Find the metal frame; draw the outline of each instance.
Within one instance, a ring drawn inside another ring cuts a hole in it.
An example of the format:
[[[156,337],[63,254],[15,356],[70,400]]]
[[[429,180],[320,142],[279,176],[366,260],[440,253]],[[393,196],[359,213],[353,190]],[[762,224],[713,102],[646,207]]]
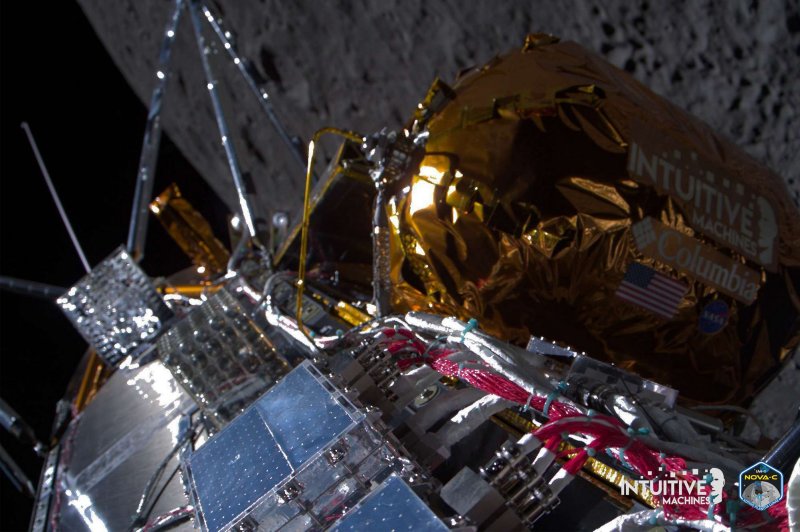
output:
[[[127,242],[127,249],[134,259],[140,261],[144,256],[145,243],[149,217],[148,205],[152,194],[155,177],[155,170],[161,137],[161,125],[160,116],[168,79],[172,47],[174,42],[183,5],[183,0],[175,0],[175,7],[166,29],[159,55],[159,65],[156,74],[157,81],[151,97],[139,161],[137,178]]]
[[[230,133],[225,119],[221,101],[217,89],[217,82],[208,57],[210,50],[206,45],[202,30],[199,8],[199,2],[195,0],[190,0],[188,5],[193,25],[196,40],[201,59],[209,93],[212,103],[221,141],[237,193],[241,212],[249,237],[254,239],[256,234],[254,210],[240,169],[236,152],[230,137]]]
[[[268,92],[256,82],[256,76],[252,71],[252,67],[249,61],[241,58],[232,39],[231,33],[223,29],[221,20],[215,19],[206,5],[201,2],[200,6],[204,15],[246,83],[255,96],[260,106],[265,113],[281,139],[289,149],[300,168],[304,171],[307,163],[305,155],[300,144],[294,141],[278,117],[273,106]]]
[[[267,91],[258,84],[249,62],[241,58],[232,40],[231,34],[223,28],[221,20],[215,19],[208,7],[199,0],[175,0],[175,7],[167,25],[159,57],[159,66],[156,72],[157,82],[151,97],[140,157],[127,243],[127,248],[136,261],[140,261],[144,257],[146,235],[148,224],[148,205],[152,194],[155,177],[155,170],[161,135],[161,125],[160,118],[170,70],[171,51],[176,36],[182,8],[187,7],[191,19],[207,85],[223,147],[237,193],[241,212],[247,231],[248,241],[254,241],[256,236],[256,218],[252,195],[242,174],[235,149],[232,143],[217,87],[217,81],[208,58],[209,50],[202,29],[202,18],[204,17],[219,40],[281,139],[287,146],[298,164],[305,168],[306,162],[300,146],[296,143],[278,118]]]

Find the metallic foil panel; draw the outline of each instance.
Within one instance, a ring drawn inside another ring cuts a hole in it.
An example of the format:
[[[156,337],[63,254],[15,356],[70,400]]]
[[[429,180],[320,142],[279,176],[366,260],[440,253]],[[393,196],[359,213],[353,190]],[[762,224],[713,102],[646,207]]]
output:
[[[150,205],[150,210],[158,219],[165,229],[186,255],[190,257],[193,263],[204,278],[211,278],[226,272],[229,254],[226,248],[215,236],[208,221],[183,197],[177,185],[173,183],[158,196]]]
[[[680,389],[682,400],[706,403],[745,403],[768,382],[800,340],[800,217],[782,180],[695,118],[656,95],[632,77],[574,43],[539,35],[527,39],[525,46],[462,75],[441,108],[417,117],[410,130],[428,133],[425,154],[415,172],[396,186],[385,207],[394,233],[391,243],[394,310],[420,309],[478,319],[484,331],[523,346],[532,335],[550,338],[644,377]],[[638,262],[654,274],[637,291],[643,305],[617,296],[630,265]],[[660,288],[667,279],[688,287],[663,313]],[[664,230],[635,239],[632,227],[643,220],[651,220]]]
[[[350,512],[341,519],[332,530],[339,532],[358,532],[368,530],[386,530],[415,532],[419,531],[432,532],[441,532],[450,530],[413,491],[399,476],[392,475]]]
[[[658,404],[670,409],[674,409],[679,391],[660,384],[640,378],[609,364],[604,363],[583,355],[578,355],[570,367],[566,380],[591,390],[600,387],[614,390],[623,395],[632,395],[641,400],[646,401],[650,404]]]
[[[153,362],[137,369],[117,371],[101,389],[96,397],[72,423],[62,439],[48,529],[75,530],[129,530],[146,485],[157,468],[180,439],[180,426],[185,414],[195,406],[161,362]],[[160,494],[149,517],[153,518],[188,503],[179,468],[180,460],[176,457],[169,462],[156,491]]]
[[[158,356],[170,370],[181,385],[197,402],[212,422],[221,427],[241,412],[289,370],[289,366],[277,354],[270,341],[249,317],[238,301],[226,289],[220,289],[205,302],[176,324],[160,338],[157,344]]]
[[[155,337],[173,315],[143,272],[121,246],[57,300],[58,305],[84,338],[109,365],[117,365],[124,357],[137,355],[148,341]]]

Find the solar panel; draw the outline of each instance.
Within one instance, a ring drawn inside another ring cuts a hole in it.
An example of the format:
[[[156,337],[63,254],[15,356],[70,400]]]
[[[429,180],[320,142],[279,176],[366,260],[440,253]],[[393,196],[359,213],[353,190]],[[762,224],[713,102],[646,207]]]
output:
[[[382,530],[398,532],[439,532],[450,530],[413,491],[408,484],[396,475],[392,475],[372,492],[355,508],[341,519],[332,530],[339,532],[360,532],[368,530]]]
[[[346,433],[355,433],[366,417],[309,362],[304,362],[281,380],[243,413],[188,458],[188,466],[204,526],[208,530],[226,530],[260,505],[261,520],[278,510],[286,520],[298,512],[287,507],[293,487],[291,480],[306,471],[332,470],[337,462],[330,456],[338,456],[336,448]],[[297,492],[306,495],[317,492],[308,483],[315,482],[323,486],[338,482],[343,475],[339,472],[329,474],[319,471],[301,483],[295,483]],[[351,445],[358,448],[360,440],[351,436]],[[349,448],[340,451],[347,455]]]

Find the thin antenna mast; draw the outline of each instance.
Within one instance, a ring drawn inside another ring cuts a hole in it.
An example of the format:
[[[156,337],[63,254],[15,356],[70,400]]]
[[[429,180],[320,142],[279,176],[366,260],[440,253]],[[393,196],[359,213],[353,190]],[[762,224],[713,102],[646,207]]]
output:
[[[27,122],[22,122],[21,126],[24,131],[33,150],[36,159],[57,209],[86,272],[89,273],[91,269],[61,202],[49,174],[32,133]]]

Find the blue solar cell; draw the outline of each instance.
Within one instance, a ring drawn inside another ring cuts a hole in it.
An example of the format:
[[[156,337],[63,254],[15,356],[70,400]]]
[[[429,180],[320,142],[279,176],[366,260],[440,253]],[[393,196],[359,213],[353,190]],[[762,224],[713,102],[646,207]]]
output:
[[[337,438],[353,425],[353,420],[348,413],[314,377],[303,367],[299,367],[288,375],[268,393],[256,402],[255,406],[294,468],[298,467]]]
[[[310,373],[309,363],[304,363],[296,368],[259,399],[254,404],[190,457],[189,462],[200,508],[209,530],[223,529],[237,519],[257,501],[325,448],[334,443],[346,432],[354,427],[365,416],[351,407],[347,408],[337,400],[334,388],[326,381],[324,385]]]
[[[258,412],[251,409],[240,416],[226,429],[210,440],[189,459],[199,502],[209,530],[219,530],[236,518],[250,506],[292,472],[292,468],[273,439]]]
[[[337,532],[361,532],[367,530],[423,532],[441,532],[449,530],[445,525],[400,477],[392,475],[386,481],[367,497],[350,513],[340,520],[333,530]]]

